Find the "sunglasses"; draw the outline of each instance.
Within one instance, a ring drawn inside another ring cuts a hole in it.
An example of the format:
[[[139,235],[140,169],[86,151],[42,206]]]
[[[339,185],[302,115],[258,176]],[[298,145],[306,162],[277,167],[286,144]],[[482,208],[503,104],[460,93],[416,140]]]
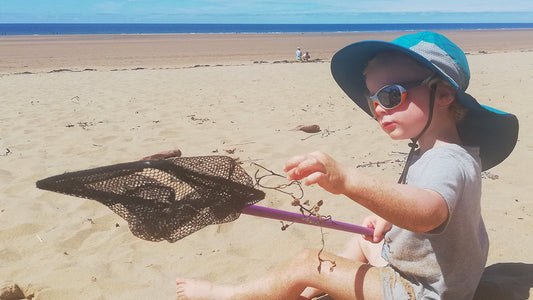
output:
[[[378,104],[383,108],[389,110],[399,107],[403,103],[404,103],[407,96],[407,92],[411,89],[423,85],[427,79],[413,81],[391,85],[387,85],[378,90],[375,94],[369,97],[371,106],[374,111]]]

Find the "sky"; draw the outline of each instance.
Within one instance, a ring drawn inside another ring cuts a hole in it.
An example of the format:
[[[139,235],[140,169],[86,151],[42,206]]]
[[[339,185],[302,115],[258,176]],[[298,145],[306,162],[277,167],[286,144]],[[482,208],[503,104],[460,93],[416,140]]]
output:
[[[332,24],[357,23],[442,23],[455,22],[459,23],[474,22],[483,23],[522,22],[533,23],[533,0],[527,0],[357,0],[269,0],[265,1],[249,0],[0,0],[0,23],[236,23],[315,24],[321,23]]]

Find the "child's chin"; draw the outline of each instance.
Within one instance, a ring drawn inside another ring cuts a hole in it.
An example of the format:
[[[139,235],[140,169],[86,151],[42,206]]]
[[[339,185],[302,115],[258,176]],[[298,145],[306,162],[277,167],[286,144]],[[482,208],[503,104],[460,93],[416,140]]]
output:
[[[398,132],[393,131],[391,132],[386,132],[392,140],[401,140],[408,139],[402,135],[397,133]]]
[[[412,138],[407,136],[402,135],[398,135],[390,134],[389,135],[392,140],[407,140]]]

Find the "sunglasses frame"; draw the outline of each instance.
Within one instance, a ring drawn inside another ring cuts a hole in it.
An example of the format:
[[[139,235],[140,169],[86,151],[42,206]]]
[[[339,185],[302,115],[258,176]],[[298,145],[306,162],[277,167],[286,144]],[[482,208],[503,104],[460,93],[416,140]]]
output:
[[[386,110],[391,110],[396,108],[402,105],[405,101],[407,97],[407,92],[412,89],[423,85],[427,82],[428,78],[425,79],[410,81],[396,84],[386,85],[382,87],[373,95],[369,95],[369,103],[373,113],[375,116],[375,109],[378,105]],[[383,90],[390,87],[397,87],[401,94],[401,98],[400,103],[391,107],[387,107],[382,104],[378,96]]]

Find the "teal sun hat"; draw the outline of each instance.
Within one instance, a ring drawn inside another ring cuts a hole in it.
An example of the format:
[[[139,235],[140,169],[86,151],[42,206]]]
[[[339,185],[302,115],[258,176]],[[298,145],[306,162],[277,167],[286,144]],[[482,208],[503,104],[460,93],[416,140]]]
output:
[[[468,109],[466,116],[456,125],[464,146],[470,146],[479,147],[483,172],[499,164],[509,156],[517,142],[519,125],[516,116],[478,103],[473,97],[465,92],[469,84],[470,74],[467,60],[463,51],[443,35],[433,32],[425,31],[399,37],[391,42],[377,41],[366,41],[354,43],[338,51],[333,57],[331,63],[331,72],[336,82],[347,95],[362,109],[371,116],[373,115],[365,95],[367,90],[363,72],[368,62],[379,52],[393,50],[403,52],[423,65],[439,74],[456,88],[458,102]]]

